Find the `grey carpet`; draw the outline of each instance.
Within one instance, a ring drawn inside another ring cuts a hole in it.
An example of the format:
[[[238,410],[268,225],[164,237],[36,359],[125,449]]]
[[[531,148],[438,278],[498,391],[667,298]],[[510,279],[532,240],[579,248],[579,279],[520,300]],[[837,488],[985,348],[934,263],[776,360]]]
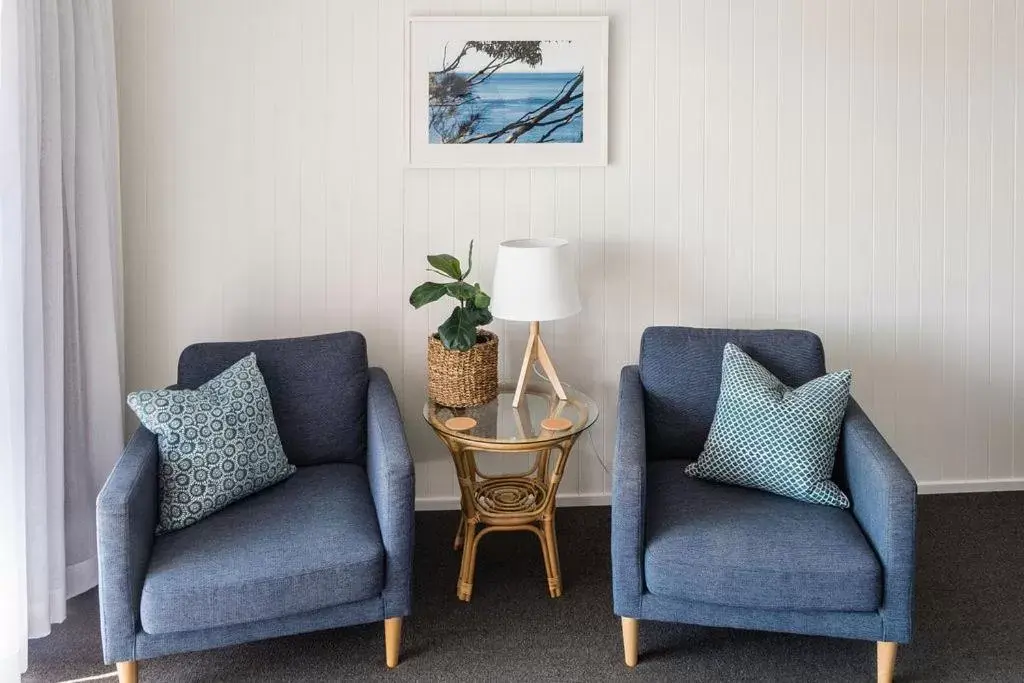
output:
[[[429,681],[592,680],[871,681],[874,675],[874,643],[646,622],[641,624],[641,662],[632,672],[621,664],[620,626],[611,609],[608,508],[567,508],[559,511],[559,537],[565,589],[562,599],[548,599],[540,550],[532,534],[496,534],[481,543],[473,602],[460,603],[454,593],[460,555],[451,549],[455,512],[418,513],[414,615],[407,620],[401,666],[390,672],[384,668],[382,626],[374,625],[295,636],[211,651],[173,656],[140,662],[141,682],[404,680]],[[896,672],[898,681],[1024,681],[1024,493],[989,493],[921,497],[917,624],[914,644],[901,650]],[[95,590],[71,600],[67,622],[56,626],[49,637],[30,643],[30,668],[23,681],[62,681],[111,672],[101,659]]]

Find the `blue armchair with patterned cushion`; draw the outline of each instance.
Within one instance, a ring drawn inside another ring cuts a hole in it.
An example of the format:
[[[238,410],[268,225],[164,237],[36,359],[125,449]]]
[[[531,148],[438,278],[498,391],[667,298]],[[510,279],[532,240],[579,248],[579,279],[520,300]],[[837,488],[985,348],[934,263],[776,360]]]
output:
[[[626,664],[636,665],[639,646],[639,619],[850,638],[877,641],[878,680],[891,680],[897,645],[911,638],[915,557],[916,482],[855,401],[850,400],[842,430],[833,479],[850,497],[851,509],[802,502],[761,491],[703,481],[684,475],[684,468],[700,454],[714,416],[719,391],[723,346],[732,341],[791,388],[826,373],[821,339],[809,332],[780,330],[758,331],[652,327],[643,334],[639,366],[627,366],[621,371],[617,440],[613,474],[612,545],[614,612],[621,617]]]
[[[402,617],[410,613],[414,517],[414,470],[395,396],[385,371],[368,367],[365,338],[354,331],[306,338],[192,345],[182,352],[178,366],[178,386],[193,389],[253,351],[265,379],[284,452],[298,471],[286,480],[231,505],[186,528],[157,536],[153,533],[157,522],[159,453],[155,435],[142,428],[134,433],[97,500],[100,614],[104,659],[117,664],[122,683],[137,679],[136,660],[286,635],[384,620],[387,666],[397,665]]]

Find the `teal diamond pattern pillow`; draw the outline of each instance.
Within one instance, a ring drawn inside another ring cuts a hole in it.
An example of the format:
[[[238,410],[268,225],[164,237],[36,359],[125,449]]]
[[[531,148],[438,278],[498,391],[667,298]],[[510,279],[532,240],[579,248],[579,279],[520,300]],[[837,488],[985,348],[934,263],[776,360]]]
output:
[[[129,394],[127,402],[144,426],[157,436],[160,456],[158,475],[160,496],[157,534],[184,528],[249,495],[284,480],[296,471],[284,454],[264,379],[257,366],[255,354],[250,354],[195,390],[174,390],[140,391]]]
[[[704,448],[697,461],[685,468],[688,475],[708,480],[760,489],[803,501],[849,508],[849,499],[831,479],[836,450],[849,396],[851,373],[847,370],[826,374],[795,389],[789,388],[739,348],[729,342],[723,352],[721,389],[713,422]]]

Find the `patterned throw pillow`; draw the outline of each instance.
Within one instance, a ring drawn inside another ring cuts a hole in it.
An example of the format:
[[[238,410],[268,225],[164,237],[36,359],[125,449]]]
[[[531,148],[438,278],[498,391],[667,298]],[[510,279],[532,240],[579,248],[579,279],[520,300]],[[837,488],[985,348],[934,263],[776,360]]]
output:
[[[160,458],[158,474],[160,499],[157,534],[180,529],[195,523],[231,503],[286,479],[297,470],[285,456],[278,433],[264,379],[257,366],[255,354],[250,354],[195,390],[172,390],[142,391],[129,394],[127,402],[146,428],[157,435]]]
[[[849,499],[831,479],[837,445],[849,396],[851,373],[845,370],[825,375],[794,389],[789,388],[735,345],[728,343],[723,352],[721,390],[712,426],[703,451],[696,462],[686,467],[686,473],[698,478],[760,489],[804,501],[848,508]]]

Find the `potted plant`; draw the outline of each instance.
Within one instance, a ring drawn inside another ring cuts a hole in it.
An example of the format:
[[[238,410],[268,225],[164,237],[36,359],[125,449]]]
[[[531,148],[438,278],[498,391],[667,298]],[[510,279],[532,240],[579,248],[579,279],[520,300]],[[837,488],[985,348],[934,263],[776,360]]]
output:
[[[493,320],[489,310],[490,298],[477,283],[471,284],[467,281],[472,269],[473,242],[471,240],[465,272],[457,258],[448,254],[428,255],[429,271],[447,278],[446,282],[425,282],[414,289],[409,298],[410,304],[416,309],[447,296],[458,301],[452,313],[428,339],[428,393],[431,400],[448,407],[463,407],[487,403],[497,397],[498,388],[498,370],[497,366],[498,340],[496,335],[480,328]]]

